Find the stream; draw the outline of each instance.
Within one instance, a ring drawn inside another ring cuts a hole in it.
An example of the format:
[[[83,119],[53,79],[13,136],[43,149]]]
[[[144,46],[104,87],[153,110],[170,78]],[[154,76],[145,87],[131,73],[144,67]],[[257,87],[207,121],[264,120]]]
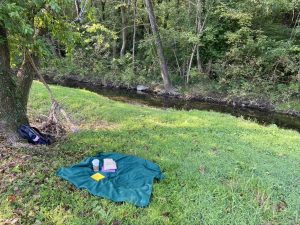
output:
[[[172,108],[180,110],[190,110],[194,109],[198,110],[213,111],[223,113],[230,114],[237,117],[242,117],[245,119],[251,120],[260,124],[265,125],[275,124],[279,127],[287,129],[291,129],[296,130],[300,133],[300,118],[292,116],[285,114],[273,112],[261,111],[257,109],[252,109],[219,104],[215,103],[201,102],[202,101],[180,99],[176,98],[172,98],[165,96],[158,96],[150,93],[138,92],[134,90],[123,89],[115,88],[110,88],[104,87],[100,85],[77,81],[68,79],[58,83],[47,79],[49,83],[56,84],[69,87],[85,89],[98,93],[100,95],[105,96],[109,98],[114,100],[128,103],[138,105],[146,105],[148,106],[166,109],[168,108]]]

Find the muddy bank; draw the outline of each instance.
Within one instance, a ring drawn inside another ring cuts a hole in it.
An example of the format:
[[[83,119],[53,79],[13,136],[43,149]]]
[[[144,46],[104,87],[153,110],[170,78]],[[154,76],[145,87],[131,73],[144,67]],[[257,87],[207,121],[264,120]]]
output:
[[[292,110],[277,110],[273,104],[269,102],[265,101],[257,100],[244,100],[236,98],[230,99],[225,98],[227,97],[214,97],[196,96],[192,96],[190,99],[198,101],[201,101],[215,103],[226,105],[234,107],[245,108],[253,109],[268,113],[269,112],[273,112],[277,113],[284,114],[295,117],[300,117],[300,112]]]

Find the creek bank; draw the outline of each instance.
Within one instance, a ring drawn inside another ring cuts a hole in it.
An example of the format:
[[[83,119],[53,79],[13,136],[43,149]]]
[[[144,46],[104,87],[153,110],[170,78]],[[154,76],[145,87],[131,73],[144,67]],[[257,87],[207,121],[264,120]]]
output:
[[[88,79],[82,78],[81,79],[75,76],[60,77],[58,78],[52,75],[44,74],[44,78],[48,83],[71,87],[87,87],[92,86],[96,88],[103,88],[125,90],[132,91],[136,91],[141,94],[145,93],[150,94],[156,96],[162,96],[165,98],[174,99],[181,99],[187,101],[196,101],[217,104],[224,106],[230,106],[235,108],[250,109],[258,110],[264,112],[269,112],[282,114],[291,116],[296,117],[300,117],[300,112],[295,110],[290,109],[286,110],[282,110],[276,109],[276,106],[272,103],[268,101],[260,99],[256,99],[256,100],[244,98],[244,99],[237,97],[228,97],[228,96],[216,93],[211,93],[205,96],[198,94],[185,94],[181,93],[177,94],[169,94],[164,91],[162,86],[159,85],[154,87],[150,87],[142,85],[139,85],[135,87],[129,86],[116,85],[109,83],[104,84],[99,81],[92,81]]]

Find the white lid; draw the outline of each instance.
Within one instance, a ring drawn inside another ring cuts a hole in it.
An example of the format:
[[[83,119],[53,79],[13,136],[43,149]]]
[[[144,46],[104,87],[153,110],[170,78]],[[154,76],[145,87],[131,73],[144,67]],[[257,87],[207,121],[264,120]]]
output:
[[[93,166],[99,166],[99,160],[98,159],[94,159],[92,162]]]

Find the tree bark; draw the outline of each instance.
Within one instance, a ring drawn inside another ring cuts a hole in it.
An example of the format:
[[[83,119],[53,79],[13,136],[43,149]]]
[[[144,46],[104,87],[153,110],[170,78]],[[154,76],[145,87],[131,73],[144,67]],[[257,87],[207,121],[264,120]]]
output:
[[[105,21],[105,7],[106,1],[104,0],[102,0],[100,1],[101,5],[102,19],[102,21]]]
[[[133,35],[132,46],[133,44],[132,53],[132,57],[133,71],[135,71],[135,50],[136,34],[136,22],[137,6],[137,0],[134,0],[134,14],[133,21],[134,19],[133,30]]]
[[[1,38],[0,47],[0,107],[0,133],[6,133],[9,131],[16,131],[16,129],[19,125],[25,123],[29,123],[26,115],[26,108],[23,103],[21,103],[20,95],[18,93],[17,87],[10,70],[10,50],[9,52],[7,33],[6,29],[0,20],[0,40]]]
[[[126,11],[125,6],[121,6],[120,8],[121,12],[122,28],[122,46],[120,52],[120,57],[123,57],[125,52],[126,46],[126,42],[127,30],[126,25],[127,27],[126,22]]]
[[[190,72],[194,56],[197,45],[194,45],[193,49],[192,50],[191,56],[190,58],[188,67],[186,77],[186,84],[190,83],[189,82]]]
[[[16,93],[18,96],[20,103],[21,106],[25,112],[26,115],[27,113],[27,104],[29,96],[30,89],[34,78],[35,72],[29,60],[28,56],[25,52],[24,54],[24,58],[20,68],[19,69],[17,75],[17,88]],[[38,63],[38,58],[35,56],[31,56],[33,59],[35,64],[37,65]]]
[[[203,0],[197,0],[197,9],[196,26],[196,32],[199,38],[203,30],[204,22],[202,17],[203,13],[203,9],[205,8],[205,1]],[[199,73],[202,73],[203,71],[201,63],[200,52],[199,46],[197,43],[197,61],[197,65]]]
[[[152,32],[155,38],[156,48],[159,59],[161,71],[162,76],[164,84],[164,87],[167,92],[171,92],[173,88],[169,77],[168,69],[166,60],[163,53],[163,48],[157,25],[151,0],[145,0],[145,3],[149,18],[149,19],[151,26]]]
[[[198,71],[200,74],[203,73],[203,69],[200,56],[200,52],[199,45],[197,47],[197,65]]]
[[[75,0],[75,4],[76,8],[77,18],[80,18],[81,10],[81,5],[80,7],[81,1],[82,0]]]

